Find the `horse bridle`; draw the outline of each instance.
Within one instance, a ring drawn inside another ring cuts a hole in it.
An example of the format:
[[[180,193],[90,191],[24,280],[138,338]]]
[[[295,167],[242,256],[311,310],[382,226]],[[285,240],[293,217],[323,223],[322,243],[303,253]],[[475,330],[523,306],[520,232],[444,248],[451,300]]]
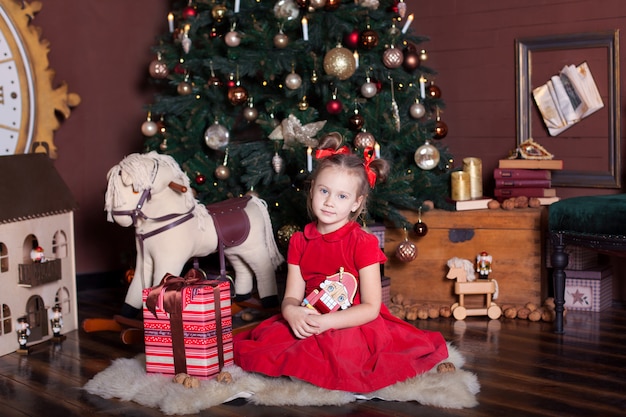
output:
[[[142,234],[136,233],[137,236],[142,240],[168,230],[181,224],[189,220],[194,217],[193,211],[193,207],[188,211],[184,213],[171,213],[163,216],[155,217],[151,217],[145,214],[142,210],[143,206],[151,197],[151,187],[143,190],[135,208],[130,210],[112,210],[111,213],[115,216],[122,216],[126,215],[130,216],[133,222],[133,227],[137,226],[138,219],[149,220],[156,222],[162,222],[174,219],[180,217],[179,219],[173,222],[147,233]],[[155,160],[152,175],[151,184],[153,184],[159,169],[159,164],[158,160]]]
[[[151,187],[143,190],[135,208],[130,210],[111,210],[113,216],[123,216],[127,215],[131,217],[135,231],[135,235],[139,242],[141,252],[143,255],[143,244],[144,240],[168,230],[186,222],[194,217],[194,207],[184,213],[171,213],[163,216],[155,217],[151,217],[145,214],[142,210],[143,206],[151,197]],[[172,222],[146,233],[139,233],[137,230],[137,223],[138,219],[149,220],[156,222],[164,222],[174,219],[178,219]],[[155,163],[152,174],[151,184],[153,184],[158,172],[159,164],[158,160],[154,160]],[[145,280],[143,286],[145,289]]]

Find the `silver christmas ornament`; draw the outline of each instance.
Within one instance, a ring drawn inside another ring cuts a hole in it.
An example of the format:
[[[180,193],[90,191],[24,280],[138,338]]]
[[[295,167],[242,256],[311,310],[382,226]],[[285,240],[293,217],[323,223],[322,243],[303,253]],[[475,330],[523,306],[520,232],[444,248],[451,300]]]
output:
[[[377,93],[377,88],[376,84],[370,81],[368,81],[362,85],[361,90],[361,94],[366,98],[370,98],[374,97]]]
[[[427,142],[418,148],[414,154],[414,158],[416,165],[420,168],[424,170],[431,170],[438,166],[440,159],[440,153],[438,149],[434,146]]]
[[[276,152],[272,159],[272,166],[274,170],[277,174],[281,172],[283,168],[284,164],[284,161],[281,156],[277,153]]]
[[[210,149],[216,150],[220,149],[228,145],[229,141],[229,131],[224,126],[220,124],[216,120],[205,132],[205,142]]]
[[[424,105],[418,102],[416,102],[416,103],[410,106],[410,114],[412,118],[418,119],[422,118],[426,113],[426,111]]]

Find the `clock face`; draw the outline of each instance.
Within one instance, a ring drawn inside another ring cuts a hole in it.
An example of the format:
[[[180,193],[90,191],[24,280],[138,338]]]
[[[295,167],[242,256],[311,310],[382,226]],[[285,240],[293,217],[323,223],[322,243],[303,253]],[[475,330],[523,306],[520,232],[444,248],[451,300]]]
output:
[[[41,1],[15,0],[0,0],[0,156],[5,155],[38,152],[48,154],[51,158],[56,158],[56,148],[53,142],[53,133],[60,125],[60,119],[69,117],[71,112],[70,107],[80,104],[80,97],[73,93],[68,93],[67,85],[63,84],[57,88],[53,88],[54,71],[48,67],[48,55],[49,43],[41,38],[41,31],[32,25],[35,16],[42,7]]]
[[[23,153],[30,149],[33,137],[33,124],[35,117],[34,98],[34,79],[29,63],[29,59],[19,33],[4,9],[0,7],[0,68],[0,155]]]

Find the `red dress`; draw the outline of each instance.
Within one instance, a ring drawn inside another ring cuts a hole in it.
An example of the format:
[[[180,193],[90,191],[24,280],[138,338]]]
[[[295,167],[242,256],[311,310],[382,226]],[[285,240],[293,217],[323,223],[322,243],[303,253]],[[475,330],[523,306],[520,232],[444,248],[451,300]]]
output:
[[[338,330],[332,329],[315,336],[299,339],[294,336],[286,320],[279,314],[269,318],[250,331],[237,334],[234,344],[234,359],[236,364],[246,371],[257,372],[271,376],[291,376],[324,388],[359,393],[368,393],[407,379],[427,371],[448,356],[446,342],[440,333],[421,330],[393,316],[383,304],[378,317],[372,321],[360,326]],[[299,265],[306,284],[306,295],[316,288],[326,277],[337,273],[340,267],[358,277],[358,270],[369,265],[386,262],[376,237],[362,230],[356,222],[351,222],[334,232],[324,235],[320,234],[314,223],[308,224],[303,232],[297,232],[291,237],[287,263]],[[360,300],[358,290],[353,304],[358,304]]]

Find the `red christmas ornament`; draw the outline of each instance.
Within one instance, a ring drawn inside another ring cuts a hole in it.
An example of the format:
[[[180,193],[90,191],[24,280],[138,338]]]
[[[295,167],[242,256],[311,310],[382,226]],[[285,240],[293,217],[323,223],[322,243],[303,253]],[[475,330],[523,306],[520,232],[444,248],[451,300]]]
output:
[[[194,180],[197,185],[203,185],[206,181],[206,176],[200,173],[198,173],[195,178]]]
[[[197,14],[197,10],[192,6],[188,6],[183,9],[182,15],[184,19],[187,19],[195,17]]]
[[[335,98],[333,98],[326,104],[326,108],[328,113],[334,115],[340,114],[343,108],[342,102]]]
[[[330,11],[336,10],[341,4],[341,0],[326,0],[326,3],[324,7],[325,10]]]
[[[228,90],[228,99],[232,105],[238,105],[242,104],[246,102],[248,98],[248,92],[243,86],[237,86]]]
[[[227,82],[227,87],[230,88],[234,88],[236,85],[236,81],[233,79],[229,79]]]
[[[177,74],[184,75],[186,72],[186,70],[183,65],[180,62],[176,64],[174,68],[174,72]]]
[[[343,45],[348,48],[351,49],[355,49],[358,47],[360,38],[360,33],[357,29],[345,35],[343,39]]]
[[[448,128],[446,123],[438,119],[436,123],[435,128],[433,134],[433,138],[438,140],[442,139],[446,136],[448,132]]]
[[[428,88],[428,95],[432,98],[440,98],[442,94],[440,88],[434,84],[431,84]]]
[[[361,33],[360,38],[360,44],[367,49],[373,49],[378,45],[379,41],[379,35],[375,31],[371,29],[367,29]]]
[[[211,76],[207,81],[207,86],[212,87],[220,87],[224,84],[223,83],[217,76]]]
[[[354,114],[354,115],[350,117],[349,122],[350,128],[355,131],[359,131],[364,125],[365,121],[363,116],[359,114]]]

